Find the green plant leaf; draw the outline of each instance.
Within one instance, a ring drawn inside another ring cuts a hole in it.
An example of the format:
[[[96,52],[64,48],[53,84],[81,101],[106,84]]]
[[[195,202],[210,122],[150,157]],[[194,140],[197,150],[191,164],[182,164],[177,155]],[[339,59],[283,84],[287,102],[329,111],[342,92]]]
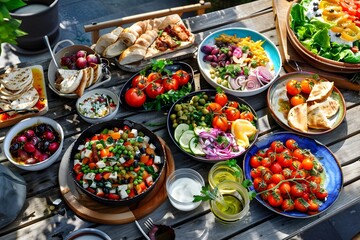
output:
[[[13,0],[7,1],[5,0],[7,2],[3,2],[9,11],[11,11],[24,6],[27,4],[24,1],[20,0]],[[4,1],[4,0],[0,0],[0,1]]]

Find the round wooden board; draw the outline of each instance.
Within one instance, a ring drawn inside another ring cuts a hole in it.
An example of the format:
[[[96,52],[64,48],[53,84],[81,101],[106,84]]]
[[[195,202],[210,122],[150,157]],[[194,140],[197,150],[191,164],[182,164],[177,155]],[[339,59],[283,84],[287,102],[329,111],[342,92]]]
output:
[[[175,170],[175,166],[173,157],[169,148],[161,138],[160,139],[165,148],[167,161],[165,172],[161,176],[158,182],[151,192],[148,193],[146,197],[134,205],[128,207],[124,206],[119,207],[113,206],[107,206],[93,200],[76,187],[76,186],[68,171],[69,167],[68,165],[72,144],[66,151],[61,161],[59,171],[59,182],[61,193],[65,201],[72,210],[79,216],[89,221],[104,224],[121,224],[133,222],[135,219],[139,219],[144,217],[156,209],[159,205],[163,203],[167,197],[165,181],[167,177]]]

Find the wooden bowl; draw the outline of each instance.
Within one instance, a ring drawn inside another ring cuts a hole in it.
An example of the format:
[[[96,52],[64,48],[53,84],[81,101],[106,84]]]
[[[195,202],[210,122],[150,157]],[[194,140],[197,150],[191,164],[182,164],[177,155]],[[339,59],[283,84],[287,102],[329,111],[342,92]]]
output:
[[[298,39],[293,31],[290,26],[290,12],[293,6],[293,4],[289,9],[287,15],[286,27],[287,33],[288,38],[291,44],[300,56],[303,57],[306,62],[315,67],[324,71],[332,72],[337,73],[355,73],[359,72],[360,64],[355,64],[336,61],[329,59],[323,57],[315,54],[310,51],[304,46],[302,44]]]

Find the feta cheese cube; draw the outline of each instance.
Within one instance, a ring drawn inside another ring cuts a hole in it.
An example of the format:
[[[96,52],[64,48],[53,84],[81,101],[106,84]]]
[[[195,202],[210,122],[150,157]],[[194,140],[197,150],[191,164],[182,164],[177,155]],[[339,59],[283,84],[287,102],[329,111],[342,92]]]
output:
[[[155,150],[156,148],[156,146],[151,143],[149,146],[151,148]]]
[[[149,142],[150,138],[148,136],[144,136],[144,142],[147,143]]]
[[[96,174],[91,172],[86,174],[85,174],[83,178],[83,179],[90,180],[94,180]]]
[[[159,170],[158,166],[157,166],[153,164],[152,166],[154,170],[154,171],[156,174]]]
[[[112,189],[108,192],[111,193],[115,194],[116,193],[116,189]]]
[[[90,186],[90,188],[94,188],[95,190],[96,186],[97,186],[95,181],[94,180]]]
[[[86,189],[90,186],[89,185],[88,181],[84,180],[82,186],[84,186],[82,187]]]
[[[123,190],[121,191],[120,192],[120,196],[123,200],[124,199],[128,197],[127,191],[126,193],[126,190]]]
[[[74,161],[74,167],[77,163],[78,164],[82,165],[82,162],[80,160],[76,159]]]
[[[80,151],[84,149],[85,147],[85,145],[79,145],[78,147],[78,151],[79,149]]]
[[[121,164],[125,163],[126,161],[122,156],[119,160]]]
[[[156,164],[160,164],[161,163],[161,159],[159,155],[158,157],[157,154],[154,159],[154,163]]]
[[[117,162],[115,161],[111,161],[109,162],[110,166],[113,166],[117,164]]]
[[[118,186],[118,190],[119,192],[123,190],[127,190],[128,188],[127,184],[123,184]]]
[[[106,164],[102,161],[98,161],[96,164],[98,168],[105,168],[106,166]]]
[[[137,129],[133,129],[132,128],[131,133],[133,133],[136,138],[138,135],[138,130]]]
[[[111,179],[116,180],[118,175],[118,173],[116,172],[112,172],[109,177],[109,179]]]
[[[82,159],[86,157],[87,157],[87,158],[91,156],[92,152],[92,151],[88,149],[84,149],[86,150],[81,152],[81,157]]]

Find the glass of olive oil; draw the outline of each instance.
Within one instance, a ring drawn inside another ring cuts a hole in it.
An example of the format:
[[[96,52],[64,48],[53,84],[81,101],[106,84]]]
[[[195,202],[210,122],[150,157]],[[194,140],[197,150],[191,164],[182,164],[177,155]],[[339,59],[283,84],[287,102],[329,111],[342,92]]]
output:
[[[227,161],[221,161],[213,165],[209,172],[208,176],[208,180],[211,187],[213,188],[219,184],[220,183],[226,180],[233,181],[240,183],[242,183],[243,179],[244,179],[242,170],[241,169],[237,164],[234,166],[230,166]]]
[[[226,180],[219,183],[216,187],[218,188],[217,197],[213,200],[210,201],[210,207],[212,212],[215,216],[219,220],[224,223],[228,223],[235,222],[239,220],[245,216],[249,211],[249,204],[250,202],[248,192],[246,188],[242,186],[240,182],[230,181]]]

